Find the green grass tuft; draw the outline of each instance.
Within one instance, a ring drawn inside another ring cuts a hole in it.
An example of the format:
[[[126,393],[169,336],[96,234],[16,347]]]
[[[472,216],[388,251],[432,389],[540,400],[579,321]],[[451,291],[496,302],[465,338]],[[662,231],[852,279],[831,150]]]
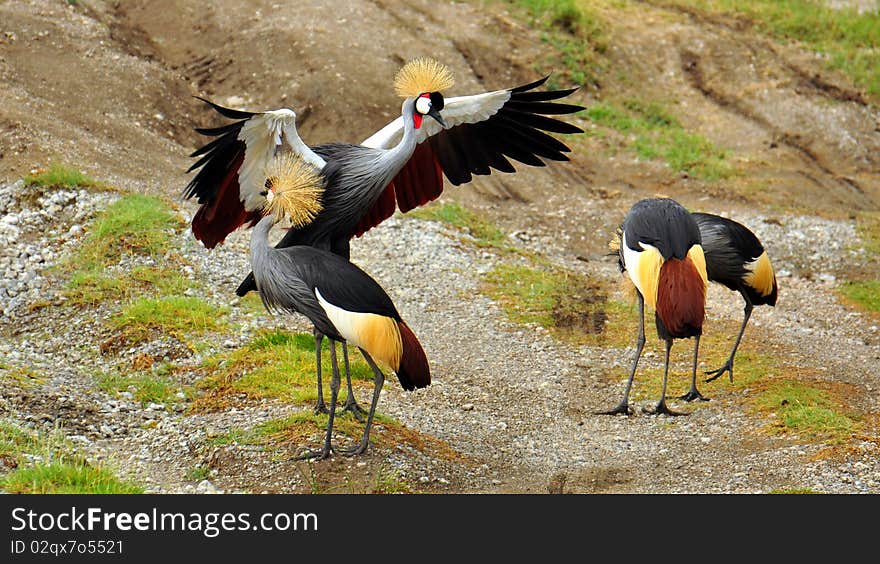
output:
[[[157,331],[172,335],[196,334],[219,330],[225,327],[226,323],[222,318],[226,313],[226,308],[214,306],[194,297],[171,296],[158,298],[140,298],[125,306],[111,318],[111,324],[122,331],[130,341],[137,342],[148,338],[152,332]]]
[[[139,266],[120,274],[110,274],[103,268],[75,271],[70,277],[64,294],[71,305],[93,305],[108,301],[127,301],[146,293],[152,293],[160,295],[177,295],[194,286],[193,282],[171,269],[157,266]]]
[[[52,494],[136,494],[143,493],[143,488],[137,485],[121,481],[112,473],[106,469],[93,467],[82,461],[69,461],[21,467],[0,479],[0,487],[11,493]]]
[[[131,483],[121,481],[108,469],[94,466],[75,453],[60,428],[49,434],[32,431],[10,420],[2,420],[0,426],[0,490],[12,493],[70,493],[74,494],[133,493],[143,493],[143,488]],[[10,467],[14,469],[4,474],[3,470]]]
[[[163,404],[172,403],[178,388],[172,381],[163,376],[145,375],[125,375],[112,371],[97,375],[97,384],[99,389],[109,393],[116,393],[126,391],[131,392],[133,397],[143,405],[150,403]]]
[[[875,101],[880,100],[880,65],[876,64],[880,45],[880,11],[873,9],[860,14],[854,9],[832,9],[817,2],[806,0],[672,0],[673,4],[689,6],[708,12],[743,15],[753,22],[759,31],[774,38],[798,43],[807,49],[827,55],[826,62],[827,67],[841,71],[849,77],[857,87],[864,89]]]
[[[629,99],[620,107],[606,103],[598,103],[583,111],[582,115],[598,125],[612,129],[627,135],[625,145],[644,160],[660,159],[666,162],[672,170],[685,172],[690,175],[710,181],[726,178],[733,174],[734,169],[727,161],[727,153],[701,136],[687,132],[676,119],[660,103]]]
[[[617,346],[626,344],[633,338],[629,320],[632,308],[627,304],[608,299],[607,292],[585,276],[554,267],[540,269],[529,266],[501,263],[483,276],[482,291],[501,305],[508,317],[515,322],[525,324],[537,324],[553,332],[555,336],[576,342]]]
[[[845,297],[862,309],[872,312],[880,312],[880,280],[867,280],[865,281],[849,281],[840,286],[838,291]]]
[[[777,414],[777,422],[775,426],[779,429],[794,431],[809,437],[832,442],[837,442],[850,438],[856,424],[853,418],[843,412],[830,398],[828,393],[820,389],[792,380],[773,381],[756,399],[756,405],[765,410],[771,410]]]
[[[60,164],[52,164],[48,169],[30,174],[24,178],[26,186],[39,186],[52,189],[69,188],[91,188],[105,190],[107,186],[87,176],[79,170]]]
[[[488,220],[474,212],[454,202],[445,202],[441,204],[435,204],[414,210],[408,215],[420,219],[437,221],[468,232],[480,245],[489,246],[500,246],[507,240],[504,232]]]
[[[39,447],[38,437],[36,433],[25,429],[14,424],[8,421],[0,421],[0,459],[15,456],[22,453],[33,453],[37,451]]]
[[[277,330],[261,332],[245,347],[207,359],[203,365],[208,375],[197,383],[197,387],[208,395],[200,400],[196,400],[196,408],[218,399],[213,394],[223,395],[244,393],[253,398],[273,398],[300,404],[314,403],[317,399],[315,365],[315,344],[313,335],[302,333],[296,334]],[[358,351],[350,351],[350,361],[353,384],[362,383],[362,387],[371,389],[373,373]],[[322,375],[325,401],[329,401],[330,396],[329,383],[332,376],[329,351],[330,343],[328,338],[322,342]],[[341,350],[337,347],[341,378],[345,377]],[[347,397],[346,387],[343,381],[339,394],[339,401],[344,402]]]
[[[529,22],[533,26],[543,31],[542,40],[553,47],[557,54],[536,64],[537,70],[543,74],[551,69],[556,70],[562,64],[563,72],[569,80],[578,85],[590,83],[597,84],[599,71],[602,71],[603,63],[599,55],[607,50],[608,42],[604,30],[606,26],[603,20],[588,3],[581,0],[507,0],[514,8],[513,12]],[[552,88],[559,88],[556,77],[552,77],[548,84]]]
[[[205,465],[199,465],[190,468],[186,471],[185,478],[186,480],[194,482],[199,482],[203,480],[208,478],[210,474],[210,468]]]
[[[166,294],[181,293],[193,284],[175,270],[164,266],[138,266],[124,272],[108,271],[108,267],[117,264],[124,256],[133,255],[151,256],[156,263],[164,259],[170,249],[172,232],[183,224],[168,205],[158,198],[130,193],[113,203],[97,217],[87,229],[88,233],[78,251],[58,268],[69,276],[64,295],[72,305],[91,305],[114,299],[122,301],[151,292]]]
[[[167,204],[157,197],[138,194],[128,194],[110,205],[95,221],[84,245],[85,259],[95,264],[106,265],[116,263],[123,254],[137,254],[155,257],[163,255],[168,251],[171,232],[183,223],[171,210]]]

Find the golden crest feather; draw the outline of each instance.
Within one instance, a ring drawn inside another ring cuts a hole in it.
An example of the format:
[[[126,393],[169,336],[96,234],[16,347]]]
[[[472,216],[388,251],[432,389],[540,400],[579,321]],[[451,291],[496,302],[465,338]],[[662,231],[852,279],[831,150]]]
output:
[[[315,167],[293,153],[286,153],[273,160],[271,164],[267,166],[266,175],[267,197],[263,209],[265,213],[272,213],[278,221],[287,216],[294,228],[302,227],[312,222],[323,209],[321,198],[323,191],[323,182],[319,172]]]
[[[398,72],[394,80],[394,86],[396,94],[404,98],[414,97],[427,92],[438,92],[451,88],[454,84],[452,73],[448,67],[429,57],[421,57],[412,60],[405,64]]]

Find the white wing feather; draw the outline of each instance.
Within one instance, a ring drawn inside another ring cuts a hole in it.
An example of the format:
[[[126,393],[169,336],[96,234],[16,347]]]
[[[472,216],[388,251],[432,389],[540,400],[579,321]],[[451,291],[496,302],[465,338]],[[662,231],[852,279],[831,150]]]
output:
[[[500,90],[481,94],[448,98],[440,114],[447,123],[447,129],[464,123],[477,123],[486,120],[499,111],[510,98],[511,90]],[[396,145],[401,139],[403,132],[403,118],[399,117],[361,143],[367,147],[387,149]],[[420,143],[443,129],[433,118],[424,118],[421,128],[417,132],[417,140]]]
[[[291,150],[320,169],[324,166],[325,162],[302,141],[296,130],[296,114],[291,110],[286,108],[257,114],[244,123],[237,137],[246,144],[244,159],[238,173],[240,198],[247,211],[252,211],[262,206],[265,201],[263,194],[267,170],[277,155],[277,148],[284,143]]]

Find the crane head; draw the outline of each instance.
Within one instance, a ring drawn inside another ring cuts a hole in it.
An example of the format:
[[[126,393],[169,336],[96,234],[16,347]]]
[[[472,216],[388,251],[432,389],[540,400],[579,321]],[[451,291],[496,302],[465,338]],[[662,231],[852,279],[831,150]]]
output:
[[[323,180],[318,169],[294,153],[285,153],[271,163],[266,170],[265,191],[261,193],[265,198],[264,212],[274,214],[277,222],[286,217],[295,229],[311,223],[322,210]]]
[[[423,116],[429,116],[436,120],[441,126],[445,128],[446,124],[439,112],[443,109],[445,103],[442,94],[438,92],[427,92],[421,94],[415,100],[413,117],[414,123],[416,129],[420,128]]]

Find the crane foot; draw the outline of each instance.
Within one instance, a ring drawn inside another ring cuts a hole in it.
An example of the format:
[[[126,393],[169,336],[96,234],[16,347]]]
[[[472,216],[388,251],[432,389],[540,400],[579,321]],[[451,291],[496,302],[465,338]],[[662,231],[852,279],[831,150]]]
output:
[[[354,456],[362,454],[367,450],[369,443],[367,440],[355,446],[345,449],[339,449],[339,453],[344,456]]]
[[[613,409],[606,411],[602,411],[596,412],[593,414],[600,415],[632,415],[633,411],[631,407],[625,402],[623,402]]]
[[[689,413],[675,412],[668,408],[665,401],[661,400],[654,409],[647,408],[643,408],[643,412],[647,414],[656,415],[679,416],[685,416]]]
[[[711,377],[706,379],[705,382],[710,382],[720,377],[725,372],[729,372],[729,379],[732,384],[733,382],[733,363],[729,361],[719,368],[715,370],[705,372],[706,375],[711,375]]]
[[[351,412],[355,419],[360,423],[365,423],[365,416],[367,412],[363,410],[352,396],[348,396],[348,398],[341,411],[344,412]]]
[[[704,397],[696,388],[691,390],[678,398],[690,402],[695,400],[706,401],[710,401],[710,398]]]

